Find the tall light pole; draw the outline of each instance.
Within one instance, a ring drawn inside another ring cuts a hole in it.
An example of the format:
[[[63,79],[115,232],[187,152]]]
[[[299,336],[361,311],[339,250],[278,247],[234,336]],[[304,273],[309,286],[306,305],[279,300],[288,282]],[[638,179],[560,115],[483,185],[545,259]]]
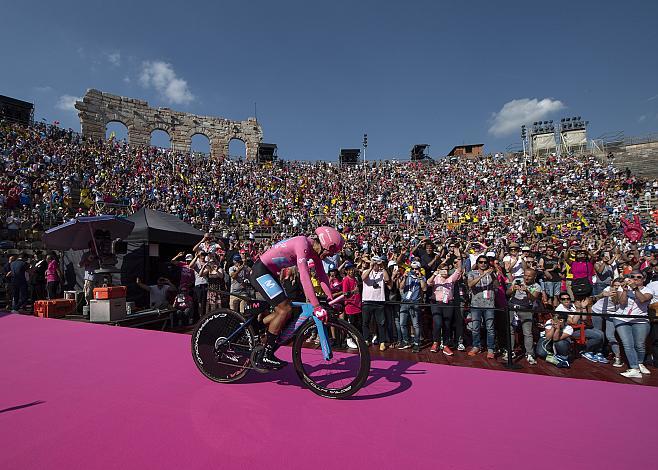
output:
[[[362,146],[363,144],[364,164],[364,180],[367,180],[367,156],[366,154],[368,142],[367,135],[365,132],[363,135],[363,139]]]
[[[523,152],[524,166],[526,174],[527,174],[527,166],[526,145],[526,126],[522,124],[521,128],[521,132],[522,144]]]

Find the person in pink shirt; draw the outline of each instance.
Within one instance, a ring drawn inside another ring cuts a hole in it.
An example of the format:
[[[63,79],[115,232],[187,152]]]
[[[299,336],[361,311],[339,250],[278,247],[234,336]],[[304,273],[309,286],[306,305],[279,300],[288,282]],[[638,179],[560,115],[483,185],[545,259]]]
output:
[[[260,354],[255,358],[256,366],[268,369],[279,369],[288,364],[274,356],[274,350],[278,336],[290,318],[292,305],[279,281],[281,270],[288,267],[297,266],[301,284],[308,301],[314,308],[314,315],[324,321],[328,315],[325,309],[321,307],[314,291],[308,265],[309,260],[313,261],[320,286],[329,300],[334,298],[321,260],[340,252],[344,245],[344,239],[336,229],[326,226],[316,228],[314,236],[299,236],[280,241],[261,255],[252,268],[250,282],[256,290],[275,310],[262,319],[267,328],[265,346]]]
[[[359,289],[359,284],[355,276],[355,266],[351,261],[347,261],[344,266],[345,272],[345,276],[342,281],[342,291],[344,295],[344,310],[346,320],[360,331],[361,322],[360,321],[360,317],[362,309],[362,301]],[[351,338],[347,338],[347,346],[352,349],[358,348],[356,344]]]
[[[591,260],[591,256],[586,249],[576,249],[575,261],[571,261],[567,259],[566,262],[569,266],[573,277],[571,281],[571,289],[574,295],[574,303],[577,308],[590,312],[592,303],[590,297],[593,291],[593,285],[592,280],[595,274],[594,264]]]
[[[335,296],[342,294],[342,279],[340,279],[339,272],[337,268],[334,267],[330,269],[328,274],[329,278],[329,285],[332,292]],[[343,312],[343,300],[336,302],[333,306],[334,310],[338,312]]]
[[[428,284],[432,289],[432,301],[431,310],[433,321],[433,327],[432,331],[433,339],[433,344],[430,351],[434,353],[438,352],[441,343],[442,352],[446,355],[451,356],[453,352],[447,344],[449,339],[450,331],[450,326],[456,306],[453,302],[454,284],[461,278],[462,272],[462,266],[461,259],[457,259],[454,272],[449,275],[449,267],[445,264],[441,264],[428,280]]]
[[[58,294],[60,289],[60,282],[62,278],[61,273],[56,255],[53,253],[49,253],[46,258],[47,266],[45,274],[46,282],[47,298],[50,300],[58,298]]]

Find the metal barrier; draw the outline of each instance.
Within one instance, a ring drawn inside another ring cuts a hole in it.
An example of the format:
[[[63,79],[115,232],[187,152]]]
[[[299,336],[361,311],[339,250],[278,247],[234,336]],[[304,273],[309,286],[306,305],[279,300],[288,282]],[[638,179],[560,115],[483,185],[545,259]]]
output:
[[[549,313],[555,311],[547,310],[543,312],[533,309],[516,309],[507,307],[503,308],[494,308],[486,310],[493,310],[495,314],[504,314],[506,318],[506,337],[508,349],[511,349],[512,341],[512,316],[513,312],[533,313],[533,322],[535,314],[542,313]],[[414,305],[418,307],[431,307],[437,303],[419,302],[389,301],[383,301],[383,305]],[[563,312],[573,315],[593,316],[607,318],[622,318],[622,316],[615,314],[600,314],[592,312]],[[656,312],[650,308],[647,315],[623,315],[623,318],[631,318],[644,319],[650,322],[656,321]],[[219,295],[232,296],[238,298],[247,302],[258,301],[256,298],[232,293],[218,289],[214,289]],[[505,367],[512,370],[522,368],[519,365],[514,363],[512,351],[508,351]],[[467,306],[459,305],[463,314],[465,312],[470,311],[471,307]],[[328,305],[327,300],[323,298],[319,298],[321,304]],[[363,304],[369,303],[364,301]],[[465,319],[467,315],[463,315]]]

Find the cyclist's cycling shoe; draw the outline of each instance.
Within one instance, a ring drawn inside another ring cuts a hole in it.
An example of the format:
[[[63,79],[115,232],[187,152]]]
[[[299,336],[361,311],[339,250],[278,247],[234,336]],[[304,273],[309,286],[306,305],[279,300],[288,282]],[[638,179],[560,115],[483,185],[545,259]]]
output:
[[[286,366],[287,362],[279,359],[274,356],[273,349],[269,346],[265,346],[262,351],[262,353],[256,355],[255,360],[254,366],[257,368],[272,370],[278,370]]]

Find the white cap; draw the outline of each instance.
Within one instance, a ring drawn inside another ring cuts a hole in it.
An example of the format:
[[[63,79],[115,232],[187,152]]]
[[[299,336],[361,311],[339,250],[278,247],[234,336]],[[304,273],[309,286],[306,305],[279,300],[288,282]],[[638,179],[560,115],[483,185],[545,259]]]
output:
[[[419,262],[415,261],[411,263],[411,268],[416,269],[421,267],[421,264]]]
[[[397,266],[395,265],[397,265],[396,261],[392,260],[390,260],[387,265],[387,267]]]
[[[494,257],[496,257],[496,253],[491,251],[486,253],[486,257],[496,258]]]

